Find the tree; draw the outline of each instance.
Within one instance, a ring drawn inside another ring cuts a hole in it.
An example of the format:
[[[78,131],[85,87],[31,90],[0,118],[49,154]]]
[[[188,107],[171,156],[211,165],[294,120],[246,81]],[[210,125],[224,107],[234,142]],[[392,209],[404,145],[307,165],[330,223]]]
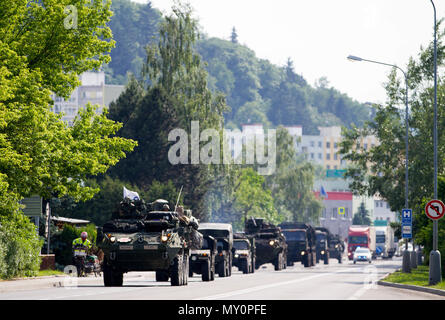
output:
[[[366,203],[362,202],[359,207],[358,212],[354,215],[352,223],[354,225],[365,225],[370,226],[371,224],[371,220],[369,216],[369,211],[366,209],[365,204]]]
[[[168,152],[173,143],[167,139],[170,131],[178,127],[190,133],[192,121],[199,121],[200,131],[210,128],[221,131],[223,127],[223,113],[226,109],[225,98],[220,94],[211,92],[207,86],[207,73],[201,60],[195,49],[196,42],[199,38],[197,23],[191,16],[192,12],[189,6],[178,5],[173,7],[173,14],[165,17],[160,27],[159,42],[146,47],[147,58],[143,68],[144,82],[131,81],[126,91],[110,109],[110,118],[116,121],[124,121],[124,126],[118,135],[139,141],[140,145],[134,153],[114,169],[110,171],[110,175],[123,179],[127,179],[143,190],[148,190],[154,180],[163,183],[173,182],[177,189],[184,185],[184,204],[192,208],[200,219],[205,216],[203,199],[210,183],[207,165],[195,164],[182,164],[172,165],[168,158]]]
[[[404,116],[405,110],[398,107],[403,106],[406,92],[394,69],[390,74],[385,86],[388,100],[385,106],[375,104],[376,114],[374,120],[366,123],[364,128],[360,129],[354,126],[349,130],[343,129],[344,139],[340,145],[343,158],[351,163],[345,175],[352,180],[350,187],[356,194],[368,195],[379,194],[388,201],[392,211],[401,211],[405,205],[405,123]],[[434,88],[432,83],[433,77],[433,42],[427,48],[421,48],[417,58],[411,58],[408,65],[410,119],[409,117],[409,160],[408,164],[409,176],[409,206],[416,212],[414,220],[414,238],[420,237],[419,241],[426,245],[429,233],[420,234],[429,223],[423,212],[427,199],[433,199],[433,157],[425,156],[433,153],[432,125],[433,121]],[[444,172],[445,134],[443,128],[444,123],[439,120],[438,127],[438,169],[439,175]],[[438,65],[443,67],[445,55],[445,48],[443,44],[444,31],[440,31],[438,35]],[[378,145],[365,150],[360,142],[362,138],[373,134],[379,141]],[[444,83],[439,77],[438,86],[438,104],[442,105],[445,92]],[[438,109],[438,119],[443,119],[445,115],[443,108]],[[436,26],[440,30],[441,22]]]
[[[236,31],[235,27],[233,27],[231,35],[231,41],[232,43],[237,44],[238,42],[238,35]]]

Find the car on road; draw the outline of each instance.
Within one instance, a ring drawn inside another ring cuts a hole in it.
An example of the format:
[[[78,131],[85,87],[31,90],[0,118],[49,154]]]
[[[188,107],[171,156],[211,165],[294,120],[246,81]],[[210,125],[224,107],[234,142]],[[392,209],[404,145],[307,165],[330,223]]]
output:
[[[363,261],[371,263],[372,261],[372,255],[371,251],[367,248],[359,248],[361,247],[355,249],[353,256],[353,262],[355,265],[357,261]]]

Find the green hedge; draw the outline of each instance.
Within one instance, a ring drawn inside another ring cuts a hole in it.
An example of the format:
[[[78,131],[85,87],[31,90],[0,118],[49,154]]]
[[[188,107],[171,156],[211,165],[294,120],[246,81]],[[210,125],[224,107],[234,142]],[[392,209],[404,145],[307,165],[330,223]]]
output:
[[[7,279],[24,276],[35,276],[39,270],[41,261],[39,256],[41,247],[43,243],[39,238],[36,227],[27,217],[20,213],[15,213],[7,216],[0,216],[0,278]]]

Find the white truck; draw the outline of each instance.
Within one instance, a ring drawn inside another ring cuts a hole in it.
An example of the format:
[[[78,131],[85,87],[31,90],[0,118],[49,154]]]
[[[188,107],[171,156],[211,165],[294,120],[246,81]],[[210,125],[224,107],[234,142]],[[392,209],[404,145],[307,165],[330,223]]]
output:
[[[395,253],[396,249],[394,242],[394,230],[388,225],[386,226],[375,226],[376,246],[376,256],[384,258],[384,259],[393,257]]]

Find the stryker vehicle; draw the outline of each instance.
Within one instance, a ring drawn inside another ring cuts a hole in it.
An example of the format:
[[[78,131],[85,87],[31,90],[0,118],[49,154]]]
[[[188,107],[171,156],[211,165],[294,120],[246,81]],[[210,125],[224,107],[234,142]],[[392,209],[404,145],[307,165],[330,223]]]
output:
[[[328,235],[326,232],[319,230],[316,227],[316,263],[319,263],[319,260],[323,260],[324,264],[329,264],[329,252]]]
[[[256,253],[256,259],[255,268],[258,269],[262,264],[272,263],[277,271],[287,268],[287,251],[288,249],[285,238],[280,228],[272,224],[265,222],[263,218],[254,218],[252,217],[245,222],[245,232],[248,237],[255,237]]]
[[[327,234],[328,245],[329,251],[329,257],[338,260],[338,263],[342,263],[342,259],[343,253],[345,249],[345,246],[343,242],[338,235],[334,235],[330,233],[330,232],[327,228],[321,227],[316,227],[315,229],[319,231],[321,231]]]
[[[167,201],[163,200],[158,200],[150,204],[148,209],[143,200],[134,200],[126,199],[120,203],[117,211],[113,215],[113,219],[104,224],[103,228],[99,228],[97,242],[99,247],[104,253],[103,269],[105,286],[122,286],[124,273],[132,271],[156,271],[156,281],[166,281],[170,278],[172,286],[187,285],[190,249],[198,244],[200,239],[196,230],[198,226],[196,222],[192,223],[188,220],[181,217],[177,210],[173,211],[166,207]]]
[[[231,276],[232,265],[233,261],[232,251],[233,243],[233,232],[231,224],[219,223],[201,223],[198,230],[203,236],[210,236],[214,237],[217,241],[217,254],[215,260],[215,270],[219,277],[226,277]]]
[[[189,277],[193,277],[193,273],[201,274],[202,278],[202,281],[213,281],[215,276],[215,260],[217,253],[217,243],[216,239],[211,236],[207,235],[203,237],[203,244],[201,249],[191,250],[190,262],[189,271]]]
[[[255,238],[252,237],[248,238],[245,234],[241,233],[234,233],[233,254],[233,265],[237,267],[240,272],[241,270],[244,274],[253,273],[255,269]]]
[[[293,265],[294,262],[300,262],[306,267],[315,266],[316,262],[316,238],[315,231],[309,224],[296,222],[283,222],[280,226],[286,238],[286,242],[288,246],[288,259],[289,265]]]

